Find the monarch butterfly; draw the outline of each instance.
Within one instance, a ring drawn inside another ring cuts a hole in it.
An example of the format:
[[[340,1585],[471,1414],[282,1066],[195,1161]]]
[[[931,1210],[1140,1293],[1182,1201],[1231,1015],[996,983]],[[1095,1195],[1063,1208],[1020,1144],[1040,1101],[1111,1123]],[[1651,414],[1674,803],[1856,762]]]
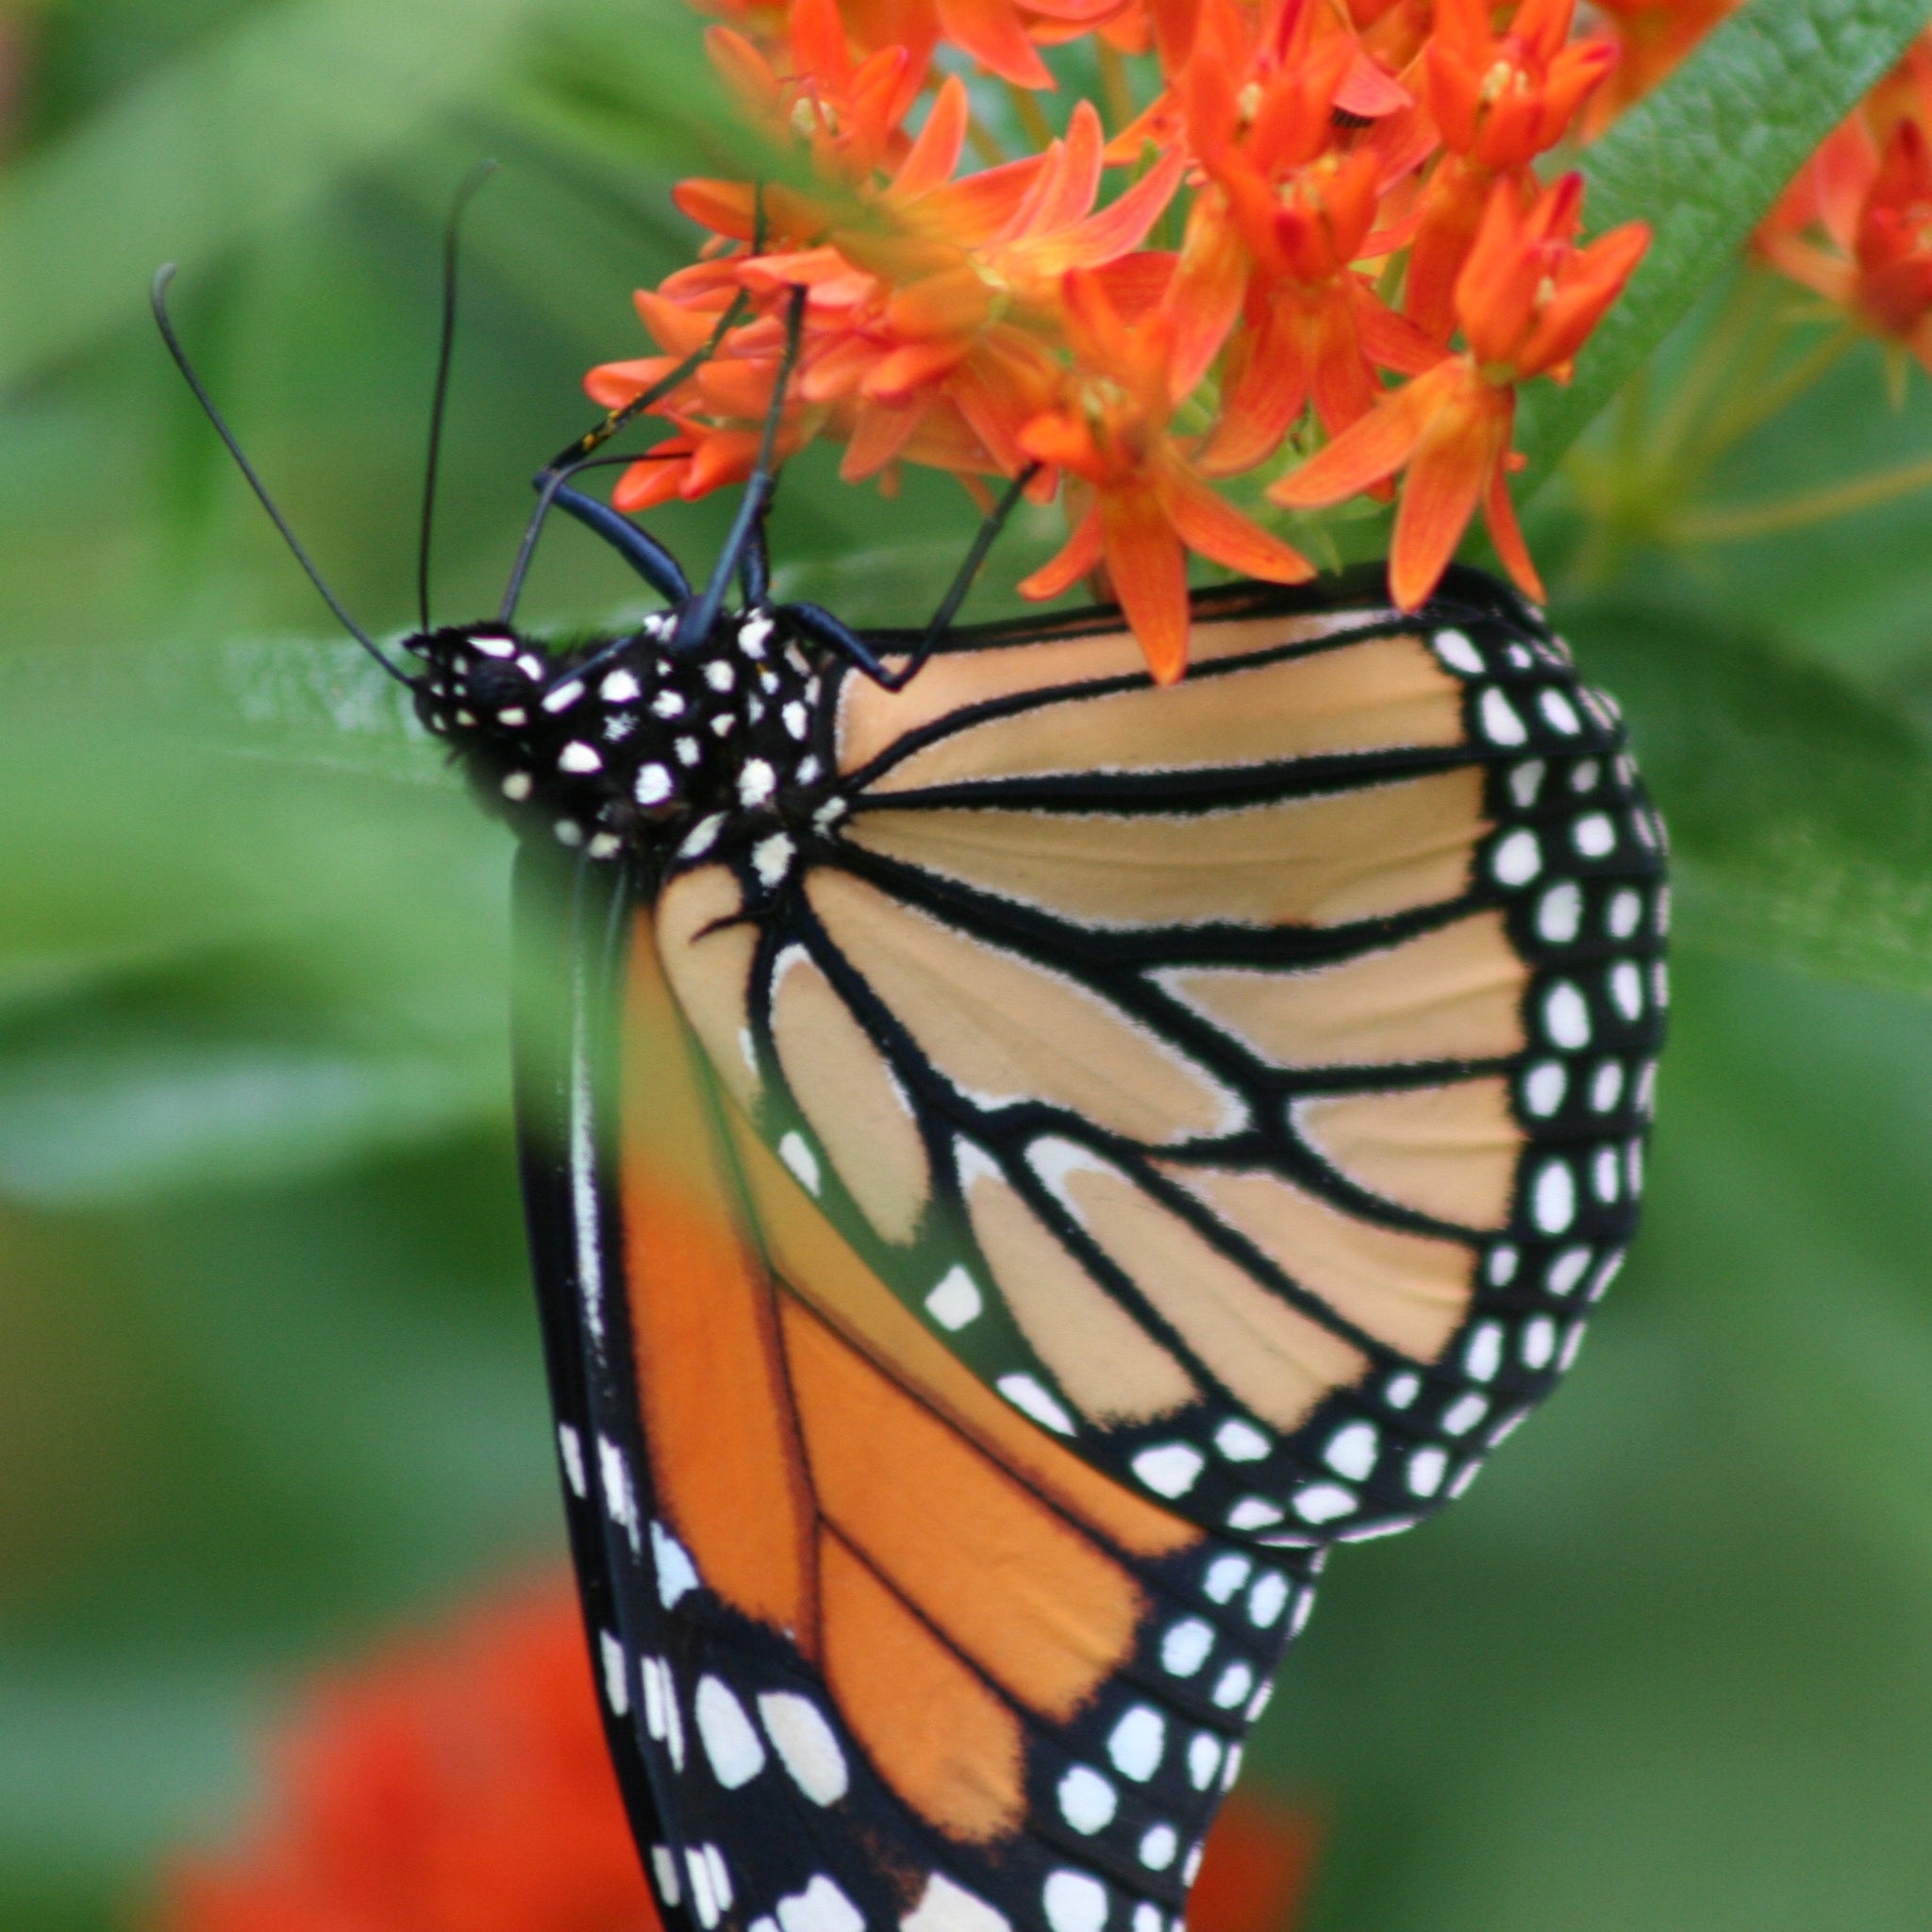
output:
[[[612,1754],[666,1923],[702,1932],[1176,1932],[1208,1827],[1333,1544],[1399,1530],[1443,1506],[1567,1367],[1632,1230],[1665,1001],[1663,842],[1610,702],[1583,685],[1540,616],[1497,582],[1461,569],[1413,616],[1388,607],[1376,569],[1298,590],[1244,584],[1196,592],[1190,675],[1157,689],[1115,609],[930,635],[851,632],[822,611],[771,601],[758,531],[771,480],[761,462],[724,559],[701,594],[643,533],[547,473],[546,494],[621,546],[673,607],[625,634],[548,657],[506,621],[411,636],[419,714],[518,833],[516,1091],[523,1178],[571,1534]]]

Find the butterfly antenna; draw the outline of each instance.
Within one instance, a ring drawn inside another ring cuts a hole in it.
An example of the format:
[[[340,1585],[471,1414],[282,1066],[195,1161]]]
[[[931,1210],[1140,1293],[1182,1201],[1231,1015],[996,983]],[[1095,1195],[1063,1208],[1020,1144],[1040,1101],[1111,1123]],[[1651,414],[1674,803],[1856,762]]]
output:
[[[757,540],[775,485],[774,459],[785,405],[799,352],[808,290],[803,284],[791,287],[787,311],[785,344],[755,467],[747,482],[739,510],[705,591],[699,598],[684,608],[671,649],[691,648],[709,634],[729,583],[750,543]]]
[[[458,317],[460,225],[471,201],[499,168],[497,161],[489,158],[474,168],[458,189],[444,234],[441,324],[428,438],[418,553],[418,596],[420,629],[425,634],[431,629],[430,591],[434,524],[445,417],[454,357]]]
[[[543,479],[558,472],[575,469],[600,448],[632,420],[683,383],[716,353],[725,335],[742,319],[750,303],[747,291],[741,288],[705,342],[682,360],[671,373],[635,398],[609,412],[601,423],[558,454],[540,475],[537,488],[543,489]],[[762,183],[754,192],[754,224],[749,254],[755,258],[765,253],[767,227]]]
[[[194,396],[290,550],[337,620],[387,674],[405,687],[414,689],[417,681],[391,660],[347,611],[321,574],[266,489],[189,358],[175,332],[167,307],[167,293],[177,270],[174,264],[164,264],[156,275],[151,291],[151,305],[164,343]]]

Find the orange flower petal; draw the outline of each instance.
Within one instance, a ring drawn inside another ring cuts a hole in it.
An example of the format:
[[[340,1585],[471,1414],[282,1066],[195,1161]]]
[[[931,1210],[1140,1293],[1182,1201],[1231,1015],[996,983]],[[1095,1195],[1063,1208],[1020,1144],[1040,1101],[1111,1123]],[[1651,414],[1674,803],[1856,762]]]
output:
[[[1163,468],[1160,484],[1165,508],[1177,535],[1189,548],[1227,568],[1274,583],[1305,582],[1315,575],[1313,566],[1296,550],[1243,515],[1183,463],[1176,461]]]
[[[1295,471],[1270,487],[1266,493],[1271,500],[1290,508],[1313,508],[1342,502],[1391,476],[1409,459],[1433,415],[1475,377],[1463,358],[1441,364],[1384,397],[1375,408]]]
[[[1170,387],[1176,402],[1193,391],[1213,363],[1235,323],[1249,278],[1250,262],[1218,193],[1203,191],[1191,208],[1179,263],[1164,307],[1175,318],[1176,331]]]
[[[945,35],[1004,79],[1024,88],[1053,90],[1057,85],[1026,36],[1018,12],[1010,0],[937,0],[937,9]]]
[[[1201,457],[1201,468],[1209,475],[1233,475],[1254,467],[1271,456],[1303,410],[1308,396],[1310,370],[1297,329],[1283,304],[1279,305],[1258,330],[1245,330],[1230,352],[1223,413]]]
[[[1156,683],[1175,683],[1185,672],[1190,627],[1190,610],[1185,553],[1155,491],[1145,487],[1105,491],[1099,508],[1106,559],[1115,595],[1145,656]]]
[[[1389,575],[1391,592],[1400,608],[1412,611],[1431,594],[1454,553],[1507,448],[1513,401],[1509,392],[1474,381],[1431,417],[1424,428],[1406,476],[1391,543]]]
[[[649,457],[635,463],[624,472],[612,493],[613,506],[627,515],[641,512],[679,496],[686,477],[691,447],[689,439],[673,439],[658,445]]]
[[[897,197],[908,201],[945,184],[955,172],[970,123],[970,101],[963,81],[955,74],[943,81],[927,120],[892,181],[891,192]]]
[[[1499,461],[1492,469],[1485,500],[1485,516],[1487,526],[1500,560],[1517,586],[1533,600],[1541,604],[1547,594],[1524,540],[1507,486],[1507,465]],[[1509,434],[1506,431],[1503,444],[1507,448]]]
[[[1077,525],[1064,546],[1055,558],[1018,585],[1019,593],[1031,600],[1044,600],[1062,594],[1099,564],[1103,549],[1103,527],[1097,505]]]

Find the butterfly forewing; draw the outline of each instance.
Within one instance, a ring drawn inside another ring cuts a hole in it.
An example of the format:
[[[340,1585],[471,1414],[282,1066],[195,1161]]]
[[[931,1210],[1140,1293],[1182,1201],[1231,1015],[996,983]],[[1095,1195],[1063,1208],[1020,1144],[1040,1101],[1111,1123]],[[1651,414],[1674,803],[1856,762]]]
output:
[[[1093,1463],[1211,1530],[1310,1544],[1398,1526],[1452,1495],[1566,1362],[1632,1228],[1663,998],[1661,841],[1614,717],[1530,614],[1472,575],[1421,616],[1249,591],[1204,602],[1189,681],[1170,691],[1148,683],[1129,637],[1090,622],[1065,637],[969,639],[895,697],[848,675],[819,723],[841,782],[776,885],[752,866],[697,865],[667,889],[666,964],[729,1090],[896,1296],[985,1381]]]

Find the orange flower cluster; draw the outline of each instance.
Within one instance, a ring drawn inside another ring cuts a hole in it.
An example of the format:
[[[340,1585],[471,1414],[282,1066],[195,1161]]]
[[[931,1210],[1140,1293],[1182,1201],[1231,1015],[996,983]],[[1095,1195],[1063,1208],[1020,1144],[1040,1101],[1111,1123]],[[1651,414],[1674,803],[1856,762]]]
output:
[[[1775,268],[1843,309],[1856,325],[1932,369],[1932,34],[1927,34],[1829,139],[1793,182],[1757,232],[1758,252]]]
[[[166,1878],[157,1932],[659,1932],[660,1920],[643,1878],[608,1759],[574,1591],[563,1579],[473,1609],[453,1631],[400,1646],[319,1687],[280,1741],[270,1810],[242,1847],[179,1862]],[[1236,1796],[1215,1824],[1189,1917],[1192,1932],[1288,1932],[1312,1870],[1316,1832],[1308,1819],[1273,1800]]]
[[[843,477],[891,482],[907,461],[952,472],[985,500],[985,480],[1030,474],[1029,495],[1064,504],[1071,536],[1061,553],[1019,588],[1050,598],[1085,578],[1120,600],[1159,678],[1177,678],[1187,662],[1189,552],[1246,575],[1293,583],[1314,567],[1262,519],[1391,491],[1407,470],[1391,559],[1391,591],[1407,608],[1427,597],[1480,502],[1504,564],[1532,596],[1541,589],[1514,521],[1506,483],[1517,386],[1545,375],[1558,380],[1644,252],[1641,224],[1579,247],[1581,180],[1540,181],[1535,164],[1574,131],[1619,58],[1610,37],[1574,38],[1570,0],[791,0],[785,13],[748,9],[708,34],[715,64],[772,137],[808,150],[810,192],[711,179],[683,182],[677,204],[712,236],[702,258],[637,301],[659,354],[592,371],[591,396],[623,408],[696,353],[701,366],[654,406],[675,431],[623,476],[615,499],[628,512],[745,478],[774,396],[793,291],[805,290],[800,351],[779,420],[781,455],[821,437],[843,443]],[[1055,86],[1039,48],[1092,35],[1122,85],[1143,82],[1141,109],[1109,131],[1086,99],[1039,151],[962,172],[962,156],[996,153],[973,84],[935,67],[952,48],[1016,91]]]

